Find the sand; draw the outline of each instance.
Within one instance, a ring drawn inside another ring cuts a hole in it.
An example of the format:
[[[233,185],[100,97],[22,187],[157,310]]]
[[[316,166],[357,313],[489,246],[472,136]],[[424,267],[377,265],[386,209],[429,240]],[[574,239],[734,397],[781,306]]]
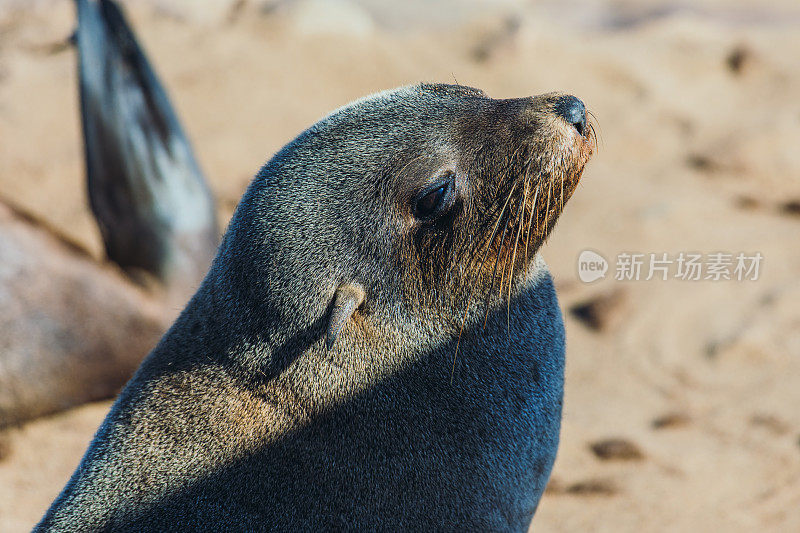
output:
[[[537,531],[800,531],[800,245],[800,151],[796,147],[800,132],[800,9],[794,1],[704,1],[687,4],[615,2],[441,2],[430,8],[416,1],[400,9],[375,0],[329,6],[319,2],[204,2],[205,10],[185,1],[128,2],[130,15],[149,54],[167,86],[219,200],[220,218],[226,221],[252,175],[279,147],[325,113],[365,93],[418,81],[454,81],[479,87],[498,98],[560,90],[579,95],[593,112],[601,137],[600,147],[543,253],[553,272],[566,318],[568,365],[562,443],[551,484],[534,521]],[[100,258],[101,244],[85,200],[73,50],[60,45],[71,33],[74,15],[71,2],[0,0],[0,193],[55,226]],[[110,404],[104,401],[0,434],[0,531],[29,530],[66,481]],[[677,256],[681,252],[763,254],[758,281],[614,280],[614,263],[622,252]],[[612,263],[605,279],[587,285],[578,279],[577,257],[585,248],[597,251]]]

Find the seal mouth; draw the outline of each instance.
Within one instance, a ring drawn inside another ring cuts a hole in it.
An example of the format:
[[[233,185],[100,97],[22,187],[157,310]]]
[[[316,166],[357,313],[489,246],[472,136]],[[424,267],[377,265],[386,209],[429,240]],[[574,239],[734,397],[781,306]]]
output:
[[[481,269],[491,276],[490,294],[497,285],[501,295],[506,291],[510,294],[513,285],[526,275],[527,267],[551,233],[566,204],[579,184],[584,169],[596,147],[596,134],[592,120],[587,120],[579,127],[557,116],[552,118],[553,138],[546,143],[539,142],[527,144],[515,153],[509,185],[498,196],[488,241],[487,256]]]

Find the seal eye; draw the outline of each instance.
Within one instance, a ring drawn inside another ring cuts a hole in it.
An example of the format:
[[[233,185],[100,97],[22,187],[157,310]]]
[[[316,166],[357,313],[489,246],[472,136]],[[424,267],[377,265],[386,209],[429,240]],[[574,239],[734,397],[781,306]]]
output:
[[[443,209],[446,203],[445,201],[450,187],[450,183],[445,183],[439,185],[432,189],[424,191],[418,197],[415,202],[413,208],[415,217],[419,219],[430,219],[438,215]]]

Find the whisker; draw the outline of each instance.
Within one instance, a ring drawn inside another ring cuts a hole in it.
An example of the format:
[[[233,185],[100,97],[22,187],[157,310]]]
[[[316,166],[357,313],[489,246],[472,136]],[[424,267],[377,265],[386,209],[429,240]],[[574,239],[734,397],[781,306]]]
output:
[[[453,357],[452,365],[451,370],[450,383],[452,386],[454,376],[454,372],[461,339],[463,333],[468,312],[469,311],[471,298],[467,300],[467,305],[463,314],[460,328],[456,346]]]
[[[490,237],[487,241],[483,256],[478,267],[471,274],[478,272],[482,269],[489,251],[496,235],[501,221],[511,198],[516,187],[515,182],[508,195],[507,199],[498,215]],[[474,293],[474,287],[470,292],[460,328],[456,348],[454,353],[451,371],[451,385],[453,380],[455,365],[468,312],[471,305],[472,296]],[[501,237],[501,251],[502,249],[502,241],[504,237],[508,222],[504,228],[503,237]],[[496,257],[494,270],[496,271],[499,254],[497,259]],[[487,302],[487,318],[488,316],[488,300]],[[488,293],[491,294],[491,287]],[[485,326],[486,320],[484,320],[484,328]],[[494,273],[492,281],[494,281]]]
[[[487,232],[480,231],[489,225],[489,222],[483,227],[479,227],[475,233],[484,235],[483,239],[472,241],[473,244],[464,255],[468,257],[473,257],[480,248],[491,243],[495,237],[499,223],[506,206],[505,203],[497,216],[495,224],[490,236],[487,241],[485,236]],[[469,271],[468,275],[470,276],[476,271],[477,262],[473,263],[471,259],[469,262],[472,263],[472,267]],[[480,270],[485,260],[485,257],[488,252],[488,247],[484,252],[483,258],[480,263],[481,263],[477,270]],[[507,192],[502,190],[498,192],[498,196],[502,197]],[[488,220],[491,216],[491,210],[485,215]],[[462,252],[467,245],[465,244],[457,253]],[[511,191],[515,188],[516,184],[512,182]],[[493,208],[496,208],[498,204],[494,204]],[[452,271],[452,264],[449,270]]]
[[[523,224],[526,201],[527,199],[528,187],[526,182],[524,189],[523,199],[520,210],[518,212],[518,230],[514,245],[513,254],[511,259],[510,272],[508,284],[507,299],[507,332],[510,337],[510,304],[511,292],[517,248],[522,230]],[[521,215],[519,213],[521,209]]]
[[[598,138],[596,134],[595,129],[593,124],[596,123],[600,131],[600,135],[599,140],[604,142],[602,135],[602,129],[600,126],[600,121],[598,120],[596,115],[587,109],[587,112],[593,120],[588,123],[595,139],[595,146],[598,146],[598,141],[597,143]]]
[[[549,217],[550,206],[552,193],[552,180],[548,180],[549,184],[548,185],[548,193],[547,200],[545,206],[544,218],[543,225],[543,232],[545,233],[547,232]]]
[[[532,207],[529,219],[528,225],[526,245],[526,257],[528,257],[528,244],[530,240],[531,233],[534,229],[534,216],[537,212],[537,202],[541,184],[537,180],[536,188],[533,199],[532,203]],[[536,221],[538,224],[538,216]]]
[[[509,225],[510,217],[506,217],[506,221],[504,227],[500,240],[500,247],[497,255],[495,259],[495,263],[493,269],[490,286],[486,297],[485,304],[486,310],[483,327],[485,329],[488,320],[489,308],[489,299],[490,299],[496,277],[498,263],[503,250],[503,244],[505,239],[505,235]]]
[[[493,229],[490,237],[486,244],[480,266],[478,269],[478,272],[483,265],[496,235],[499,225],[511,198],[516,187],[516,182],[509,192],[506,202],[503,205],[498,215]]]
[[[589,124],[590,130],[592,133],[592,138],[594,145],[594,146],[599,152],[599,147],[598,138],[594,125],[590,122]]]

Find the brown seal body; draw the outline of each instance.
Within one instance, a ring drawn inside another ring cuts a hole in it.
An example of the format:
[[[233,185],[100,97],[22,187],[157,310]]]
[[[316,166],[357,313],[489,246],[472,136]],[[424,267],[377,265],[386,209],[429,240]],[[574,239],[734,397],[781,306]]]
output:
[[[557,451],[563,387],[564,329],[551,279],[537,251],[576,185],[593,145],[579,100],[556,94],[497,101],[477,90],[459,86],[419,85],[381,93],[358,101],[324,118],[284,148],[260,171],[240,203],[203,285],[118,399],[69,483],[38,526],[39,530],[169,531],[174,530],[252,531],[257,530],[526,530],[546,483]]]
[[[117,394],[169,326],[170,316],[158,301],[131,284],[121,272],[108,266],[99,265],[88,256],[72,248],[33,220],[0,201],[0,352],[0,428],[70,408],[90,401],[112,397]]]

